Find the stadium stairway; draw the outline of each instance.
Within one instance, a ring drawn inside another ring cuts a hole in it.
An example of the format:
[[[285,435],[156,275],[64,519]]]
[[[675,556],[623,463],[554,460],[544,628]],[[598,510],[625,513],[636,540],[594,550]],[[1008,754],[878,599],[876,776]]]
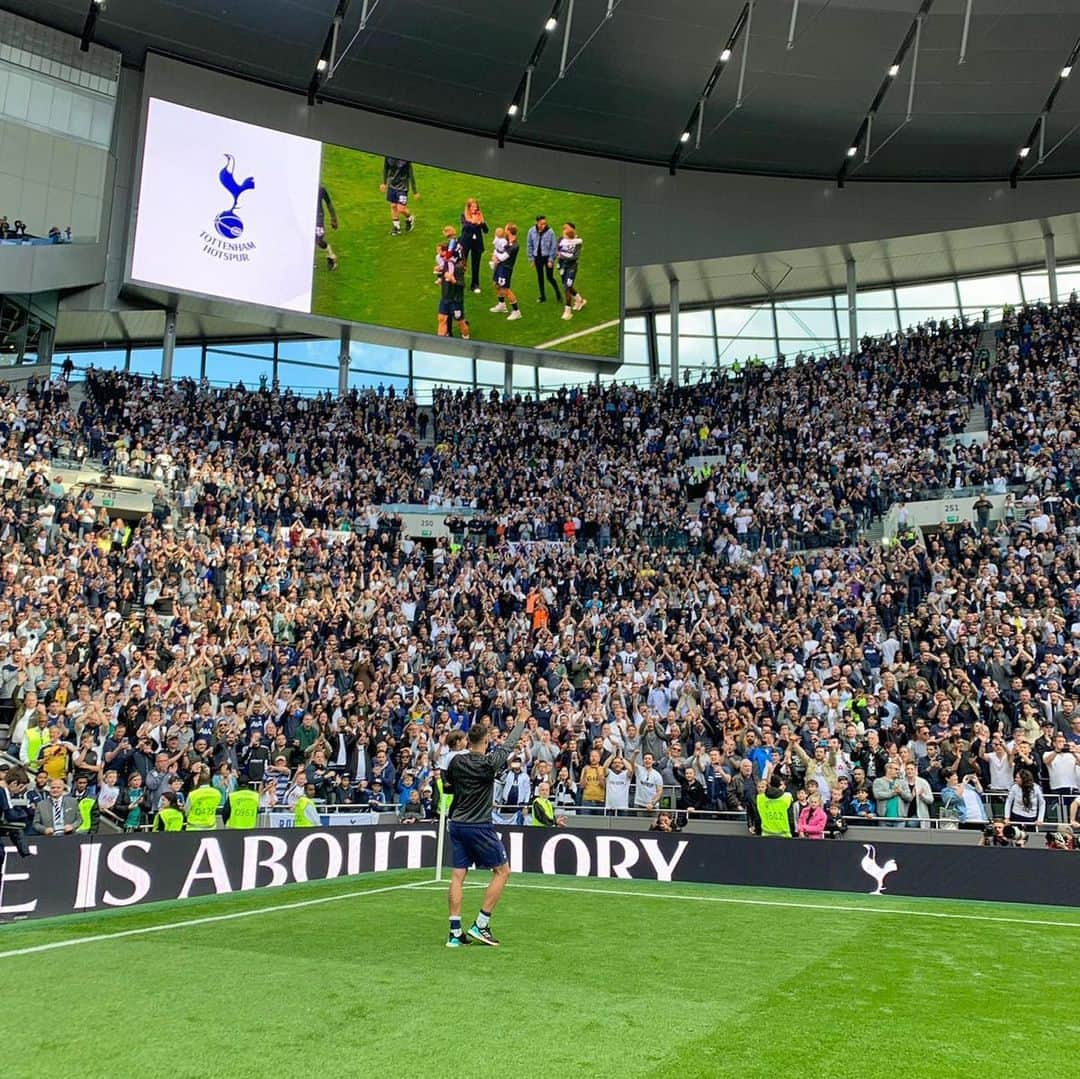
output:
[[[985,352],[988,362],[996,355],[997,343],[996,334],[1000,327],[1000,323],[985,323],[982,329],[976,350],[976,355],[981,355]],[[988,430],[988,424],[984,408],[976,404],[971,410],[965,430],[966,435],[985,435]]]
[[[431,407],[419,406],[417,413],[417,418],[422,413],[426,413],[429,423],[426,425],[424,437],[420,437],[420,426],[417,424],[416,432],[417,436],[417,445],[421,447],[433,447],[435,444],[435,428],[434,411]]]

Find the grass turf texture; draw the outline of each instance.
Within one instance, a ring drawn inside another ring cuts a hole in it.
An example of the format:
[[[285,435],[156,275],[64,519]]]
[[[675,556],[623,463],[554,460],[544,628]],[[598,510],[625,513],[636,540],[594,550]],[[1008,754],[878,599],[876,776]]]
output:
[[[414,232],[391,237],[390,205],[379,188],[382,178],[383,157],[327,144],[323,148],[322,181],[333,201],[340,227],[334,232],[327,217],[327,238],[340,263],[336,272],[327,270],[325,253],[316,247],[312,313],[432,335],[436,332],[439,292],[432,271],[444,225],[453,225],[460,235],[460,216],[468,197],[477,197],[488,225],[480,279],[481,295],[466,291],[465,309],[473,340],[530,348],[621,318],[621,231],[619,200],[525,185],[413,164],[420,198],[410,194],[408,209],[417,216]],[[547,303],[539,306],[535,271],[526,258],[526,235],[541,211],[558,237],[564,220],[573,220],[583,241],[578,286],[588,305],[565,322],[547,284]],[[489,313],[497,298],[489,266],[495,228],[512,221],[518,225],[520,250],[512,281],[524,317],[510,323],[504,315]],[[561,352],[616,357],[621,343],[617,327],[608,327],[550,347]]]
[[[892,1079],[897,1073],[1028,1078],[1072,1074],[1080,1028],[1080,992],[1071,970],[1080,938],[1080,910],[889,897],[528,876],[514,876],[492,923],[503,948],[446,949],[445,889],[423,872],[395,873],[7,927],[0,932],[0,952],[260,909],[263,914],[0,958],[6,1001],[8,1074],[43,1075],[62,1063],[82,1079],[161,1074],[176,1079],[269,1075],[278,1077],[428,1075],[495,1077],[576,1074],[624,1079],[856,1074],[862,1079]],[[94,990],[81,1008],[66,1004],[61,1022],[45,1020],[54,991],[66,982]],[[464,924],[477,910],[483,891],[466,889]],[[341,900],[274,911],[273,907],[335,897]]]

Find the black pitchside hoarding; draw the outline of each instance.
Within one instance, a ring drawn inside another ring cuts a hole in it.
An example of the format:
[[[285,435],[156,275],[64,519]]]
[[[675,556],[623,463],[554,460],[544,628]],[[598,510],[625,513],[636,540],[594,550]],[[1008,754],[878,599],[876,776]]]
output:
[[[883,836],[882,843],[775,840],[735,836],[525,828],[501,828],[513,871],[586,877],[792,888],[856,893],[1080,906],[1080,855],[1064,852],[907,843]],[[21,859],[9,848],[1,913],[34,918],[128,907],[144,903],[279,887],[288,884],[390,870],[435,867],[436,833],[434,826],[370,826],[311,830],[289,829],[35,839],[33,858]]]

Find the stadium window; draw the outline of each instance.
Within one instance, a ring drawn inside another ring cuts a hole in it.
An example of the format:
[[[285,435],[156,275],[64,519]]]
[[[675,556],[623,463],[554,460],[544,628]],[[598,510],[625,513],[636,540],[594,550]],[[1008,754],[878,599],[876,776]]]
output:
[[[798,354],[819,356],[837,352],[837,340],[833,337],[826,340],[782,338],[779,343],[780,347],[780,353],[784,355],[786,360],[793,361]]]
[[[730,338],[750,337],[755,338],[771,338],[774,332],[771,309],[767,306],[755,307],[717,308],[714,312],[716,323],[716,332],[719,337]]]
[[[124,370],[126,364],[127,354],[126,349],[79,352],[67,352],[58,349],[54,354],[53,370],[58,373],[69,356],[75,366],[77,373],[91,366],[101,370]]]
[[[273,347],[272,343],[268,343],[271,358],[264,358],[254,352],[241,353],[231,346],[227,348],[206,348],[206,377],[211,383],[221,385],[235,385],[239,382],[250,388],[257,388],[263,375],[269,384],[274,378]],[[266,346],[262,343],[253,343],[242,347],[253,350],[261,350]]]
[[[744,365],[750,360],[756,358],[771,364],[775,361],[777,352],[775,339],[770,337],[757,339],[741,337],[737,338],[718,338],[719,356],[719,367],[724,368],[730,367],[736,362]]]
[[[795,308],[785,304],[776,308],[777,330],[781,338],[804,339],[835,343],[836,337],[835,317],[831,305],[822,309],[814,309],[802,307]]]
[[[502,362],[476,359],[476,377],[478,386],[489,388],[493,386],[501,392],[504,384],[504,366]]]
[[[623,355],[625,363],[638,364],[644,363],[647,367],[648,359],[648,343],[645,335],[626,333],[623,339]]]
[[[694,367],[714,367],[716,363],[716,345],[714,337],[689,337],[680,333],[679,338],[680,365]],[[661,375],[665,374],[663,364],[670,364],[671,346],[670,334],[658,335],[657,341],[658,357],[662,368]],[[774,344],[769,340],[770,347]]]
[[[174,350],[172,374],[173,379],[187,378],[199,380],[201,373],[202,351],[201,346],[181,346]]]
[[[712,312],[708,310],[693,310],[689,311],[680,311],[679,324],[680,336],[684,334],[695,336],[712,336],[713,332]],[[658,312],[656,316],[657,333],[670,334],[671,330],[670,312]]]
[[[282,389],[290,388],[296,393],[309,396],[329,390],[336,394],[338,387],[338,367],[312,365],[278,361],[278,380]]]
[[[794,299],[786,299],[777,301],[777,310],[784,309],[795,311],[814,310],[832,311],[832,296],[828,294],[819,294],[813,296]]]
[[[472,360],[468,357],[413,351],[413,379],[420,378],[430,379],[437,383],[459,385],[463,384],[471,385],[472,377]],[[486,361],[493,367],[498,369],[498,386],[502,387],[502,363]]]
[[[1019,304],[1021,300],[1019,278],[1016,273],[991,276],[960,279],[959,286],[961,301],[965,310],[988,307],[999,312],[1003,304]]]
[[[859,306],[857,310],[858,318],[858,331],[861,336],[873,336],[896,332],[898,328],[897,315],[895,309],[869,309]],[[848,327],[847,310],[840,312],[840,327],[841,333],[845,340]]]
[[[952,314],[956,314],[956,293],[952,281],[901,287],[896,288],[896,298],[901,311],[920,308],[927,309],[936,308],[942,313],[948,312]]]
[[[1050,296],[1049,276],[1046,272],[1022,273],[1022,288],[1024,301],[1028,303],[1043,301],[1049,302]],[[1058,285],[1059,289],[1059,299],[1061,299],[1061,284],[1059,275]]]
[[[906,331],[910,327],[914,327],[920,324],[926,324],[931,321],[939,322],[943,319],[951,319],[956,317],[958,313],[955,305],[950,308],[938,307],[902,309],[900,313],[902,329]]]
[[[398,394],[407,393],[409,381],[407,375],[395,375],[376,370],[358,370],[351,367],[348,376],[348,388],[357,390],[376,389],[381,385],[386,389],[393,387]]]
[[[285,340],[279,343],[278,354],[279,360],[297,364],[317,364],[334,367],[338,366],[340,351],[340,340],[318,339]]]
[[[534,365],[514,364],[512,372],[513,392],[535,399],[536,395],[536,369]]]
[[[580,371],[569,371],[540,367],[540,383],[542,394],[546,396],[564,386],[568,387],[581,386],[589,380],[588,374]]]
[[[895,310],[895,297],[893,288],[857,291],[857,308],[862,309],[878,309]],[[846,293],[837,294],[837,303],[842,313],[847,311],[847,300]]]
[[[643,334],[647,333],[647,325],[645,317],[633,317],[624,319],[623,329],[627,333],[638,333]]]
[[[1073,290],[1080,292],[1080,265],[1075,265],[1058,270],[1058,282],[1059,300],[1067,300]]]
[[[155,348],[139,348],[131,350],[131,358],[129,370],[134,374],[145,376],[160,375],[162,362],[162,350],[159,346]]]
[[[404,376],[407,382],[409,365],[408,350],[363,342],[352,342],[350,346],[350,366],[360,372],[373,372]]]

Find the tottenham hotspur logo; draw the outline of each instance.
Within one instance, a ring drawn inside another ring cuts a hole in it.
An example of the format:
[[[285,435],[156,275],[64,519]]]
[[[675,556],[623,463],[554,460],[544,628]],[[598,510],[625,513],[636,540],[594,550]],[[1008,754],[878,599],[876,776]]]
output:
[[[255,179],[250,176],[241,183],[237,182],[234,175],[235,161],[232,155],[225,154],[226,163],[219,173],[219,181],[232,198],[232,206],[217,215],[214,222],[216,230],[221,237],[228,240],[237,240],[244,232],[244,225],[236,210],[241,196],[247,191],[255,189]]]
[[[863,871],[876,881],[877,887],[870,891],[870,895],[881,895],[885,889],[884,884],[885,878],[892,873],[896,872],[898,868],[896,861],[892,859],[887,860],[883,866],[877,863],[876,849],[874,845],[863,844],[866,853],[860,864]]]
[[[237,210],[241,195],[255,188],[255,179],[251,175],[239,183],[234,176],[235,158],[230,154],[225,154],[225,164],[218,173],[218,179],[232,200],[231,206],[217,214],[214,219],[213,230],[205,229],[200,231],[200,240],[204,254],[220,261],[232,263],[246,263],[251,261],[257,245],[251,239],[242,239],[245,226]]]

